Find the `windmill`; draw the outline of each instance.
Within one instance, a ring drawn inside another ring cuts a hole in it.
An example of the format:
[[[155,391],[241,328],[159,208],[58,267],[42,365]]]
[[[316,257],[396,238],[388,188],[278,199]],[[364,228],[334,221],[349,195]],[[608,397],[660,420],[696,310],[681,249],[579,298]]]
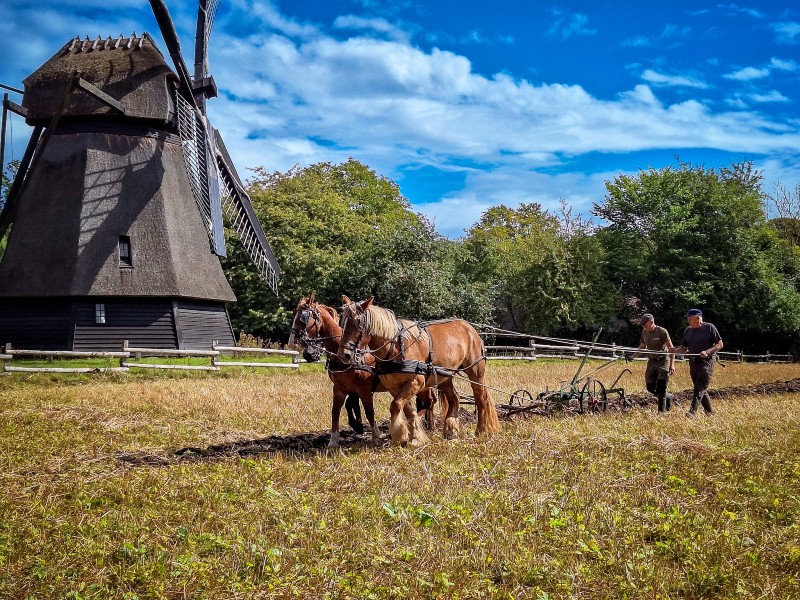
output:
[[[171,70],[149,34],[90,39],[74,38],[25,80],[22,106],[5,100],[3,109],[22,115],[34,129],[0,216],[0,239],[8,232],[7,247],[0,263],[0,344],[10,342],[16,347],[44,349],[118,349],[126,338],[132,345],[169,348],[208,348],[214,339],[232,345],[234,338],[226,306],[236,300],[217,257],[225,256],[224,218],[269,286],[275,292],[280,270],[220,135],[207,120],[206,100],[217,95],[215,83],[208,73],[207,48],[218,0],[199,0],[194,76],[190,78],[176,33],[164,0],[149,0],[175,70]]]

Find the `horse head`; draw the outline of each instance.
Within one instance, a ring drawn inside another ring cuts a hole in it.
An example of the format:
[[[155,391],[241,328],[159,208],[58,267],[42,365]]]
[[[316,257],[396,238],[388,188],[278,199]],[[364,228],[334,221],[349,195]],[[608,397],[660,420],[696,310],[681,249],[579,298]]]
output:
[[[360,302],[352,301],[346,295],[342,295],[342,302],[341,315],[339,323],[342,331],[339,349],[337,353],[338,358],[345,364],[354,364],[358,361],[362,354],[359,349],[365,341],[367,333],[367,310],[373,303],[373,297]]]
[[[319,360],[324,350],[320,336],[321,319],[319,306],[315,299],[315,294],[313,291],[310,297],[301,296],[297,306],[292,322],[288,346],[300,349],[305,360],[309,362],[315,362]]]

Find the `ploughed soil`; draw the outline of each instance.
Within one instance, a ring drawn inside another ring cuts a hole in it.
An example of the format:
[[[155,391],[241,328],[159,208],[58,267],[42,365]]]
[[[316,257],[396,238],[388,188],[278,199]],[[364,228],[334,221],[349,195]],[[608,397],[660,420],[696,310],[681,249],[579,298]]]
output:
[[[121,462],[136,466],[161,466],[173,464],[178,462],[253,456],[263,454],[278,453],[291,455],[326,450],[330,435],[328,430],[290,435],[273,435],[261,438],[217,444],[205,447],[187,447],[161,455],[150,455],[142,453],[122,453],[116,456]],[[746,396],[800,393],[800,377],[792,380],[708,390],[713,400],[730,399]],[[370,447],[371,436],[367,426],[361,435],[348,428],[343,428],[340,432],[339,448],[343,450],[357,450]],[[541,410],[535,409],[528,411],[516,409],[511,415],[504,404],[497,404],[500,419],[542,414]],[[692,398],[691,389],[674,393],[675,403],[679,409],[690,405]],[[655,403],[655,397],[629,394],[625,397],[635,406],[647,406]],[[462,407],[460,417],[464,424],[475,420],[473,407]],[[388,443],[388,420],[378,424],[384,439],[384,443]],[[609,398],[609,410],[622,407],[618,400]],[[437,430],[442,426],[437,417]]]

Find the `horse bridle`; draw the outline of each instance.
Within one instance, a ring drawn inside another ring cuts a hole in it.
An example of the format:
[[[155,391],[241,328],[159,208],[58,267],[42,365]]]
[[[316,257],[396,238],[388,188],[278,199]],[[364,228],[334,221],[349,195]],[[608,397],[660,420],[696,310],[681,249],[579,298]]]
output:
[[[339,324],[343,335],[348,319],[354,322],[358,332],[358,337],[353,341],[341,343],[343,347],[351,352],[352,359],[350,364],[364,364],[364,355],[368,352],[360,347],[363,338],[365,334],[367,318],[366,311],[359,314],[356,302],[352,302],[342,306]]]
[[[310,306],[308,308],[301,310],[295,319],[295,323],[299,323],[300,327],[293,326],[291,333],[299,338],[298,343],[315,362],[320,359],[325,350],[323,345],[323,341],[329,338],[318,335],[321,327],[317,326],[317,332],[316,336],[312,337],[308,335],[307,331],[312,318],[319,324],[321,323],[321,316],[319,310],[314,307]],[[328,336],[332,338],[336,336]]]

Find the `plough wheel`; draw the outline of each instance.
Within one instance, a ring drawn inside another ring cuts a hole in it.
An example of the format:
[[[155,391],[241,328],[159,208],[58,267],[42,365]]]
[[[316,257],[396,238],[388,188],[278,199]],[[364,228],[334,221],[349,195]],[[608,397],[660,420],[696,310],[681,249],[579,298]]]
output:
[[[582,414],[588,412],[590,413],[605,412],[607,405],[607,395],[605,387],[600,381],[590,378],[581,390],[579,397],[579,409]]]
[[[524,410],[517,410],[525,407],[532,408],[533,404],[533,396],[527,389],[521,389],[514,392],[511,396],[508,403],[511,408],[512,414],[524,416],[528,416]]]

